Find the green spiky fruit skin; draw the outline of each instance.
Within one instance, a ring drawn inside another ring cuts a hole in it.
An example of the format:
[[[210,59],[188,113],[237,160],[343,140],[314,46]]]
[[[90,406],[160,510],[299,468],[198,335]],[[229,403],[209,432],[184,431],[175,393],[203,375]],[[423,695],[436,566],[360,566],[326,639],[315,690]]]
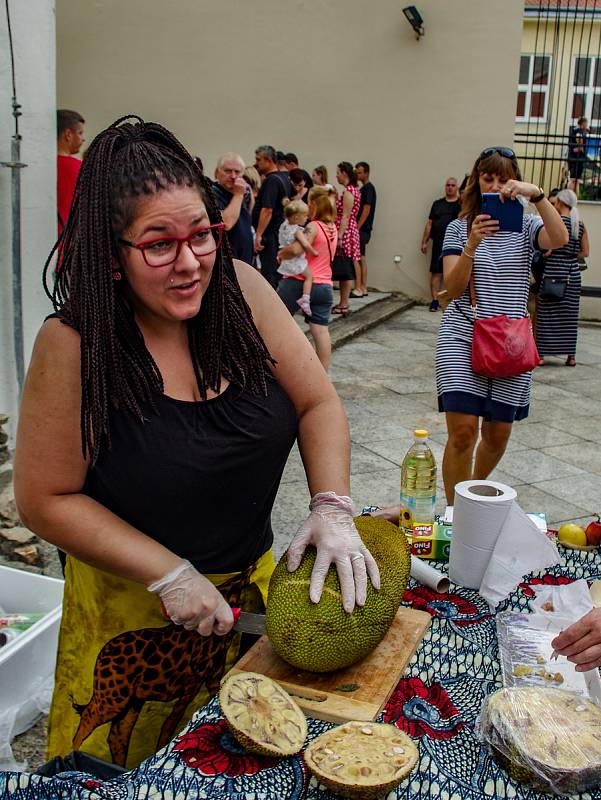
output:
[[[276,653],[295,668],[312,672],[330,672],[349,666],[367,655],[377,646],[388,630],[397,612],[408,582],[410,570],[410,548],[404,533],[392,523],[368,516],[355,517],[355,523],[362,539],[376,561],[380,570],[381,588],[376,592],[368,578],[367,600],[363,607],[356,607],[350,615],[343,608],[339,581],[335,567],[330,567],[319,604],[312,603],[309,598],[310,578],[316,555],[315,547],[308,548],[298,569],[292,573],[288,572],[285,554],[280,560],[271,578],[266,615],[266,632]]]

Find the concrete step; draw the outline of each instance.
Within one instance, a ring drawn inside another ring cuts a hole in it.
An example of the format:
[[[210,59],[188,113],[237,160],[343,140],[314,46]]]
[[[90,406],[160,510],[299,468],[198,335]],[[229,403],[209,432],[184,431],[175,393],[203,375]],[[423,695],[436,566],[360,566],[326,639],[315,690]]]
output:
[[[352,301],[351,312],[348,316],[334,315],[329,326],[333,349],[337,348],[356,337],[393,316],[415,305],[415,300],[399,293],[379,293],[370,291],[368,298]],[[301,318],[297,317],[300,325],[306,334],[310,341],[313,341],[309,329]]]

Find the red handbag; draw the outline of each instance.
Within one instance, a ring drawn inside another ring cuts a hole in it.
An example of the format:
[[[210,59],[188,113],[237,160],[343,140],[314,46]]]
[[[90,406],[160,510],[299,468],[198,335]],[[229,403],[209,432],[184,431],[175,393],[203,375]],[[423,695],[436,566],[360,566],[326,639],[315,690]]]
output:
[[[530,316],[514,319],[502,315],[486,319],[477,319],[477,308],[473,274],[470,277],[470,296],[474,317],[474,327],[472,345],[472,368],[475,373],[491,378],[513,377],[532,370],[538,365],[539,356],[533,334]]]

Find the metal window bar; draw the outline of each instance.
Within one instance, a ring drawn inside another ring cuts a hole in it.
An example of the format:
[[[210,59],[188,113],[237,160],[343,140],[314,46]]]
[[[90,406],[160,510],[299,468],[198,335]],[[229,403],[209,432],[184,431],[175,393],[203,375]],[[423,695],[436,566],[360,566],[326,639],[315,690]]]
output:
[[[570,186],[570,167],[574,173],[576,161],[583,174],[575,185],[581,199],[601,201],[601,0],[547,0],[535,6],[526,4],[525,19],[536,19],[536,26],[532,33],[535,49],[521,55],[529,60],[528,83],[526,87],[518,74],[518,107],[514,140],[524,179],[541,185],[546,190]],[[573,133],[580,115],[588,118],[589,128],[584,156],[575,156],[573,149]],[[546,84],[535,82],[545,79],[539,75],[547,69]]]

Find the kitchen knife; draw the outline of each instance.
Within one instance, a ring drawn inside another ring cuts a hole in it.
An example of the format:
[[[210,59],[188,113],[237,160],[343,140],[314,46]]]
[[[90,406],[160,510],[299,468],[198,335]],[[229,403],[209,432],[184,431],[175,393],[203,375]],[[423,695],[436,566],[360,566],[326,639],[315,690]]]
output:
[[[266,633],[265,624],[265,615],[243,611],[237,607],[232,607],[232,611],[234,618],[234,628],[241,632],[262,636]],[[161,600],[161,607],[163,615],[166,620],[170,620],[164,605]]]
[[[239,608],[233,607],[232,610],[234,618],[234,628],[239,631],[256,635],[263,635],[266,633],[265,624],[265,615],[243,611]]]

